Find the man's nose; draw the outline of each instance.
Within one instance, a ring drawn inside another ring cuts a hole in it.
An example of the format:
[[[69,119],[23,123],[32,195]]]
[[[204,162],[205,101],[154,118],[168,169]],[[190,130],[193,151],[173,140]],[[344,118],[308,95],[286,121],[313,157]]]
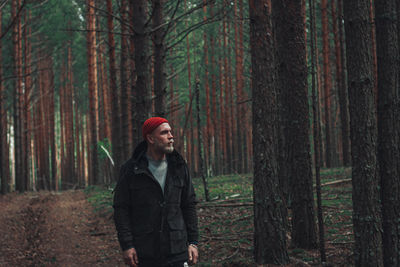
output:
[[[173,136],[171,132],[169,132],[168,137],[169,138],[173,138]]]

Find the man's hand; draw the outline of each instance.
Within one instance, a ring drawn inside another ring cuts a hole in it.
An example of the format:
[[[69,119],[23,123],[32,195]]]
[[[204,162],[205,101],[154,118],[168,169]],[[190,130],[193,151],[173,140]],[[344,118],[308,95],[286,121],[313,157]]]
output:
[[[187,262],[191,265],[195,265],[197,263],[199,254],[198,255],[198,250],[197,246],[191,245],[188,246],[188,250],[189,262]]]
[[[135,248],[130,248],[130,249],[123,251],[123,255],[124,263],[128,265],[129,266],[133,267],[137,267],[139,262],[138,261],[137,253],[136,252]]]

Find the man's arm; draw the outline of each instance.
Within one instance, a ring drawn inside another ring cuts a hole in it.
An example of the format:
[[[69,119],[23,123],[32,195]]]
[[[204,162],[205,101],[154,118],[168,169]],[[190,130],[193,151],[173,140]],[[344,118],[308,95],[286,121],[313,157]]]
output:
[[[118,239],[121,247],[123,251],[127,250],[134,247],[134,242],[131,227],[130,205],[129,188],[127,176],[127,169],[126,165],[122,165],[120,173],[120,177],[115,189],[114,199],[113,203],[114,211],[114,220],[116,228],[118,235]]]
[[[193,187],[192,180],[188,171],[186,164],[185,165],[185,184],[184,189],[182,193],[181,206],[182,211],[185,222],[188,235],[188,243],[197,245],[199,236],[198,231],[198,220],[197,216],[196,207],[197,202],[195,192]]]

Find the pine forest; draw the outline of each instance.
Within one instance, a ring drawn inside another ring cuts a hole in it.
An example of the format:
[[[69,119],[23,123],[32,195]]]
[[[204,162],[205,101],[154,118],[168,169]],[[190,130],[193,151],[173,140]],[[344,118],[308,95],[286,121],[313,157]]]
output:
[[[149,117],[165,117],[171,124],[175,148],[187,162],[197,195],[200,235],[200,266],[322,266],[400,266],[400,64],[400,2],[392,0],[74,0],[0,0],[0,212],[0,242],[0,266],[123,266],[112,220],[113,189],[120,176],[120,166],[131,158],[133,150],[142,140],[142,125]],[[77,249],[69,251],[63,241],[75,236]],[[89,249],[95,241],[103,250],[91,257]],[[73,218],[78,211],[88,222],[80,226]],[[53,235],[60,229],[66,229],[65,236]],[[25,243],[23,251],[18,251],[16,243]],[[90,233],[85,241],[79,231]],[[65,216],[65,224],[56,216]]]

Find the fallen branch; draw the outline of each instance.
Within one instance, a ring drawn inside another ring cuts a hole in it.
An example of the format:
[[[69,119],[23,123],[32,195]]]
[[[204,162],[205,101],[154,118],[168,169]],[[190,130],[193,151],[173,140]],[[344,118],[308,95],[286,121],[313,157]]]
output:
[[[238,203],[220,204],[199,204],[198,207],[201,208],[218,207],[240,207],[249,206],[253,206],[253,202],[246,202],[244,203]]]
[[[351,179],[346,179],[338,180],[330,182],[328,182],[320,185],[323,186],[334,185],[342,183],[350,182],[352,179],[350,178]],[[315,188],[315,185],[314,186]]]
[[[240,249],[240,248],[241,247],[237,248],[235,252],[232,254],[228,256],[221,259],[218,259],[212,262],[220,262],[225,261],[229,259],[235,257],[233,256],[237,255]]]

